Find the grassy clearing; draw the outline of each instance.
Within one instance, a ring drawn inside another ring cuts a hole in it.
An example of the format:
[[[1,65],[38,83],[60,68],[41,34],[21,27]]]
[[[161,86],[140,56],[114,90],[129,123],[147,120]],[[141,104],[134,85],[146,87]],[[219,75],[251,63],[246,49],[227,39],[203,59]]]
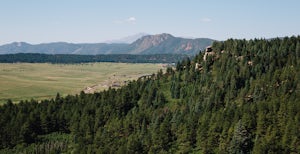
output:
[[[95,63],[73,64],[56,64],[40,63],[36,64],[28,63],[12,63],[8,64],[0,64],[0,103],[4,103],[8,99],[12,99],[14,103],[21,100],[34,98],[39,100],[47,98],[53,98],[58,91],[61,95],[76,94],[83,90],[87,89],[87,87],[91,87],[91,92],[103,90],[114,84],[122,84],[124,81],[136,79],[142,75],[155,73],[162,68],[162,64],[138,64],[116,63]]]

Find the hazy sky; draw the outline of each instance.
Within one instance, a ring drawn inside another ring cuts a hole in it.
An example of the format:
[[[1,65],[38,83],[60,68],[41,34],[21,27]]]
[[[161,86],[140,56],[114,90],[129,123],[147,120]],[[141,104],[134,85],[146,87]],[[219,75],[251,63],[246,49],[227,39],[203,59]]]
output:
[[[266,38],[296,35],[300,35],[300,0],[105,0],[4,0],[0,0],[0,44],[10,43],[16,41],[23,41],[35,44],[37,43],[54,42],[60,41],[77,43],[79,42],[84,43],[88,42],[93,43],[107,40],[116,39],[142,32],[152,34],[169,33],[175,36],[192,37],[203,37],[221,40],[229,38]]]

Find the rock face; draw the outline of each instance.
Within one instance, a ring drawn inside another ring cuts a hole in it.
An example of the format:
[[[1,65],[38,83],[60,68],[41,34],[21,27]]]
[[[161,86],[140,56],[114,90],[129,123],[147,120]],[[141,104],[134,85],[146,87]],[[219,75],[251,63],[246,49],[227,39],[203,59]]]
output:
[[[211,56],[215,55],[215,52],[213,51],[211,46],[207,46],[205,52],[203,59],[205,61],[206,61],[208,56]]]
[[[173,36],[169,34],[163,33],[164,34],[150,35],[144,36],[141,38],[130,44],[119,44],[115,43],[111,44],[106,43],[80,44],[66,43],[64,42],[48,43],[33,45],[27,43],[21,42],[17,42],[0,46],[0,54],[28,53],[58,54],[82,54],[86,55],[107,54],[183,54],[194,55],[199,53],[199,51],[205,49],[205,47],[211,45],[214,40],[206,38],[191,39],[187,39]]]

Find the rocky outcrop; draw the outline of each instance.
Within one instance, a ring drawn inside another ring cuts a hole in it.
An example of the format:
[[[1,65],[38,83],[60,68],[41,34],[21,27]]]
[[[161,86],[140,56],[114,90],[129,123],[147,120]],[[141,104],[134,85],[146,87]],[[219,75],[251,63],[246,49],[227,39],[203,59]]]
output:
[[[215,52],[213,51],[211,46],[207,46],[209,47],[206,47],[205,53],[203,59],[205,61],[206,61],[208,56],[212,56],[215,55]]]

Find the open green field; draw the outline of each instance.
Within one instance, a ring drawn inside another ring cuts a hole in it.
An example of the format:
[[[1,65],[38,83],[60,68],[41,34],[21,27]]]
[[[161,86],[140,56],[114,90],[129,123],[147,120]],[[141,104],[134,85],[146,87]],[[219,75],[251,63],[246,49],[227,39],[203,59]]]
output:
[[[113,86],[117,87],[125,84],[124,81],[137,79],[139,77],[143,75],[155,73],[162,68],[162,64],[138,64],[116,63],[95,63],[73,64],[60,64],[38,63],[2,63],[0,66],[0,104],[6,102],[9,98],[14,102],[19,102],[17,101],[34,98],[39,100],[54,97],[58,91],[61,95],[76,94],[83,91],[90,93],[108,88],[109,86]]]

